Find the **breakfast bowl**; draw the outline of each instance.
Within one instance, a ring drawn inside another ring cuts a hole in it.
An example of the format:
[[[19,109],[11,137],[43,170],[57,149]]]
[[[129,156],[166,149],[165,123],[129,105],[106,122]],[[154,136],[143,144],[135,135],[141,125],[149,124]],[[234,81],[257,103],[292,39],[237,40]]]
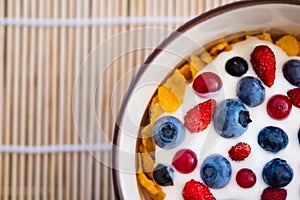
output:
[[[300,25],[298,15],[300,8],[300,2],[291,0],[271,0],[249,1],[245,0],[225,5],[207,12],[187,22],[167,37],[149,56],[140,68],[132,82],[124,98],[116,123],[114,138],[112,175],[116,199],[184,199],[182,193],[186,183],[192,179],[203,182],[201,167],[205,164],[206,158],[210,155],[222,154],[225,159],[233,163],[230,172],[230,179],[221,190],[207,183],[206,184],[217,199],[260,199],[264,189],[268,187],[283,189],[288,191],[287,199],[299,199],[299,181],[294,178],[289,185],[268,185],[262,169],[269,160],[282,158],[286,159],[291,166],[295,166],[292,175],[297,178],[300,162],[293,157],[299,149],[297,135],[300,124],[296,119],[299,113],[299,108],[293,108],[290,119],[279,120],[269,117],[267,112],[262,113],[261,110],[266,110],[267,100],[277,93],[284,93],[287,87],[293,88],[298,87],[284,80],[280,69],[276,71],[276,76],[282,76],[283,78],[277,78],[274,87],[263,81],[263,87],[266,91],[260,110],[250,105],[245,106],[249,111],[251,116],[255,111],[260,114],[251,119],[253,126],[246,131],[259,132],[263,126],[275,126],[286,127],[290,143],[285,149],[276,154],[272,152],[265,153],[261,143],[257,143],[257,133],[255,136],[247,134],[226,139],[217,134],[215,123],[208,126],[205,134],[214,135],[201,139],[196,138],[203,134],[192,134],[190,129],[185,133],[185,137],[178,140],[179,146],[170,146],[166,148],[159,146],[159,142],[152,137],[154,123],[148,113],[155,112],[149,108],[154,104],[163,104],[164,112],[154,111],[161,116],[155,119],[170,115],[179,118],[186,129],[185,116],[190,107],[199,103],[199,95],[191,95],[187,101],[187,95],[193,92],[192,84],[193,78],[185,79],[188,88],[184,90],[179,85],[183,81],[179,78],[171,79],[176,72],[180,72],[187,77],[191,76],[196,77],[203,72],[209,71],[223,77],[222,88],[218,94],[209,93],[211,99],[215,98],[218,102],[236,95],[236,88],[232,89],[231,80],[238,81],[236,77],[223,78],[224,71],[219,66],[221,61],[212,61],[228,50],[226,60],[234,55],[229,53],[232,49],[246,56],[251,76],[256,76],[251,66],[249,48],[253,49],[255,46],[262,45],[270,46],[277,56],[286,59],[299,59],[299,49],[294,55],[288,55],[291,48],[289,44],[285,46],[283,36],[292,36],[299,47],[300,31]],[[198,161],[195,172],[179,174],[178,169],[172,169],[172,175],[176,176],[172,183],[164,185],[159,183],[158,179],[153,178],[154,166],[160,163],[166,163],[174,167],[174,155],[178,150],[191,147],[197,155]],[[251,138],[249,142],[252,149],[250,156],[245,161],[235,162],[229,154],[221,148],[234,146],[237,142],[248,141],[247,137]],[[257,181],[255,185],[247,190],[236,183],[235,176],[240,168],[251,167],[256,174]],[[175,88],[180,94],[175,95],[178,99],[176,110],[168,106],[168,97],[164,103],[161,99],[156,100],[160,87],[163,95],[169,92],[160,86]],[[197,72],[193,74],[193,69],[187,75],[183,69],[186,64],[195,66]],[[150,134],[141,134],[144,128],[149,128]],[[278,59],[276,65],[283,65],[283,59]],[[203,61],[209,60],[204,67],[198,65]],[[151,139],[143,141],[146,136]],[[243,194],[245,193],[253,195],[252,197]],[[230,89],[232,94],[227,94]],[[195,59],[195,56],[202,59]],[[258,75],[257,79],[262,79]]]

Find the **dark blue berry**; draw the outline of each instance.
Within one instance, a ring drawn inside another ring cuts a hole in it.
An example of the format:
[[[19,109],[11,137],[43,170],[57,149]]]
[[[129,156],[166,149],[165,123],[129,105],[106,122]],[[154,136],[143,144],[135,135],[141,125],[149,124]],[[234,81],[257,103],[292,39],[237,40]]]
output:
[[[231,178],[232,172],[231,165],[229,161],[225,158],[224,157],[219,155],[213,154],[205,159],[200,169],[200,175],[203,181],[208,187],[213,188],[222,188],[227,185]]]
[[[260,80],[254,77],[253,77],[248,76],[243,78],[238,82],[237,89],[237,95],[240,100],[245,104],[251,107],[254,107],[259,105],[264,101],[265,97],[265,89]]]
[[[227,61],[225,65],[225,69],[227,72],[228,73],[233,76],[239,77],[246,73],[248,70],[248,65],[246,61],[243,58],[239,57],[233,57]]]
[[[271,152],[276,153],[281,150],[285,148],[288,144],[289,140],[288,139],[288,135],[281,129],[277,127],[271,126],[269,126],[264,128],[259,132],[258,139],[258,144],[264,149]]]
[[[283,71],[284,76],[288,82],[289,82],[293,85],[300,87],[300,60],[295,59],[291,59],[284,64],[282,69]]]
[[[248,125],[251,121],[250,117],[249,112],[241,101],[237,99],[226,99],[218,104],[214,110],[213,117],[213,121],[214,127],[217,133],[219,133],[222,137],[227,138],[234,138],[238,137],[244,133],[247,129]]]
[[[158,164],[155,168],[153,172],[153,175],[155,182],[162,186],[172,186],[173,184],[174,174],[174,170],[169,166],[162,164]]]
[[[300,129],[299,127],[298,134],[298,141],[300,145]]]
[[[169,149],[173,148],[177,146],[183,141],[185,134],[185,130],[183,124],[176,118],[172,116],[166,116],[159,118],[154,124],[152,130],[152,136],[156,143],[156,145],[162,148]]]
[[[262,174],[264,180],[267,185],[274,187],[283,187],[289,184],[291,181],[293,177],[293,171],[289,164],[284,160],[282,159],[276,158],[270,161],[264,166]]]

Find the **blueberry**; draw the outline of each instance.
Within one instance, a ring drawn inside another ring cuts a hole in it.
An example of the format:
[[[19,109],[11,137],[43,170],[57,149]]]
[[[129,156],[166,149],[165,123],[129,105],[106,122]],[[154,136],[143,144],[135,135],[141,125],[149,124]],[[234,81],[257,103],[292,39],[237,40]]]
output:
[[[298,141],[300,145],[300,129],[299,127],[298,134]]]
[[[233,76],[239,77],[246,73],[248,70],[248,65],[246,61],[243,58],[239,57],[233,57],[227,61],[225,65],[225,69],[227,72],[228,73]]]
[[[284,76],[288,82],[289,82],[293,85],[300,87],[300,60],[295,59],[291,59],[284,64],[282,69],[283,71]]]
[[[254,77],[253,77],[248,76],[243,78],[238,82],[237,89],[237,95],[240,100],[245,104],[251,107],[254,107],[259,105],[264,101],[265,97],[265,89],[260,80]]]
[[[221,155],[214,154],[207,157],[202,164],[200,168],[200,174],[201,178],[206,185],[211,188],[222,188],[227,185],[231,178],[232,172],[231,165],[229,161]]]
[[[237,99],[227,99],[223,101],[219,103],[218,103],[214,110],[213,117],[213,122],[215,130],[223,137],[226,138],[235,138],[240,136],[247,130],[248,126],[248,125],[251,121],[250,117],[249,112],[241,101]]]
[[[276,158],[270,161],[264,166],[262,174],[264,180],[267,185],[274,187],[283,187],[289,184],[291,181],[293,177],[293,171],[289,164],[284,160],[279,158]]]
[[[172,186],[173,184],[174,175],[174,171],[170,166],[162,164],[156,164],[158,165],[154,168],[153,175],[155,182],[162,186]]]
[[[288,135],[281,129],[277,127],[271,126],[269,126],[264,128],[259,132],[258,139],[258,143],[261,147],[267,151],[269,151],[275,153],[283,149],[287,146],[289,140],[288,139]]]
[[[152,135],[156,143],[156,145],[162,148],[169,149],[173,148],[177,146],[183,141],[185,134],[185,130],[183,124],[176,118],[172,116],[165,116],[160,118],[154,123],[154,124],[152,128]]]

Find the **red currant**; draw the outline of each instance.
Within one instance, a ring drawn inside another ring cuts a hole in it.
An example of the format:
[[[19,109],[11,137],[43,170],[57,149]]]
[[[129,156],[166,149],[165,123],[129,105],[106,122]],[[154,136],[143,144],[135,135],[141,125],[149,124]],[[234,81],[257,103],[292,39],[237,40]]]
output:
[[[287,118],[291,111],[292,107],[292,103],[287,96],[281,95],[273,95],[269,100],[267,104],[267,111],[268,113],[273,119],[282,120],[286,118]]]
[[[188,173],[192,172],[196,167],[197,165],[197,157],[195,153],[191,150],[187,149],[180,149],[174,156],[172,162],[173,165],[176,169],[178,171],[185,174]]]
[[[250,169],[246,168],[242,168],[244,169],[239,170],[236,176],[236,181],[239,186],[243,188],[250,188],[255,185],[256,181],[256,176],[254,172]]]
[[[213,93],[216,92],[221,89],[222,85],[222,81],[220,77],[216,74],[212,72],[204,72],[196,77],[194,81],[192,86],[196,94],[201,97],[207,97],[208,95]]]

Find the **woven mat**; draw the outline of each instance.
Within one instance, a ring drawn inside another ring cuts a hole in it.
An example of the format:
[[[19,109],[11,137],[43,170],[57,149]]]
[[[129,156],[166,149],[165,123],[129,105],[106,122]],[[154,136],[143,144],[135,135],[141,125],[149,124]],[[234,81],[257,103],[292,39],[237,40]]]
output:
[[[0,0],[0,165],[0,199],[48,199],[57,200],[80,199],[84,200],[95,199],[114,199],[110,170],[111,143],[115,120],[122,98],[135,72],[149,54],[171,31],[192,17],[225,3],[234,2],[229,0],[112,0],[22,0]]]

